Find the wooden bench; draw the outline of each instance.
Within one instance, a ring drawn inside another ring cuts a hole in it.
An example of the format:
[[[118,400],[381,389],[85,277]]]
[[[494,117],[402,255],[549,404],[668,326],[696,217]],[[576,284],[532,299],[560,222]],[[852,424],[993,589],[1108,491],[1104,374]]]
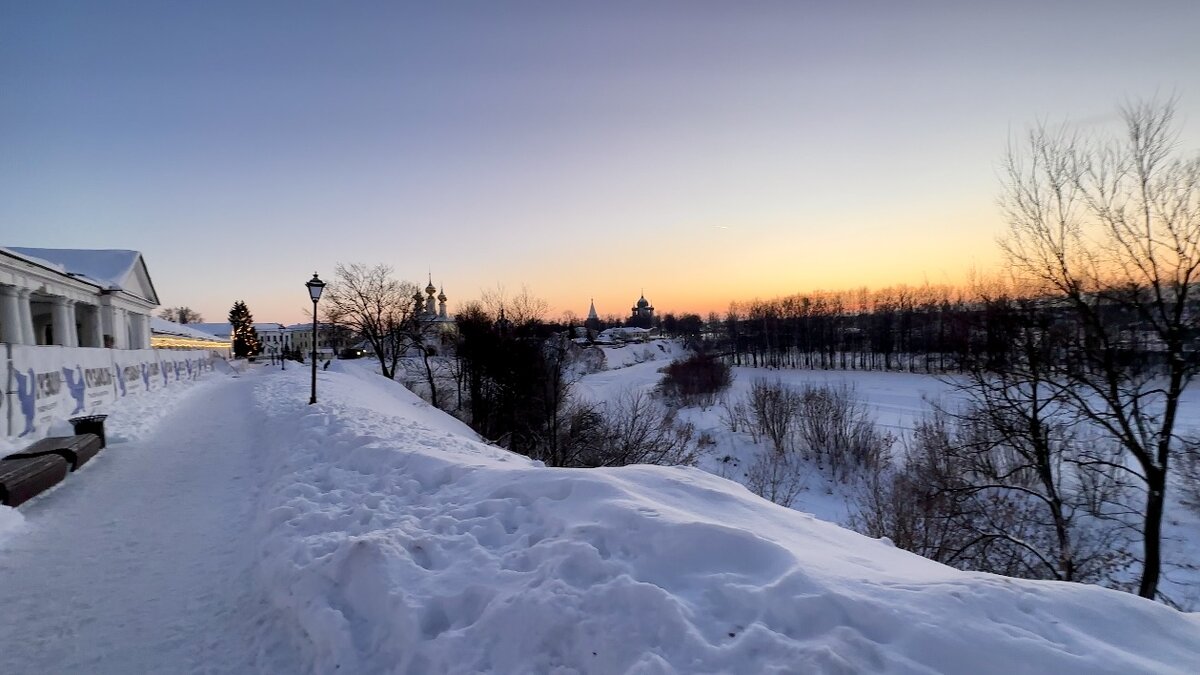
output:
[[[20,452],[9,455],[6,459],[17,459],[38,457],[48,455],[59,455],[68,463],[71,471],[76,470],[97,454],[102,447],[101,439],[95,434],[87,433],[79,435],[64,437],[50,437],[39,440]]]
[[[60,455],[54,453],[32,457],[6,458],[0,462],[0,499],[5,505],[14,507],[26,501],[58,483],[68,474],[67,461]]]

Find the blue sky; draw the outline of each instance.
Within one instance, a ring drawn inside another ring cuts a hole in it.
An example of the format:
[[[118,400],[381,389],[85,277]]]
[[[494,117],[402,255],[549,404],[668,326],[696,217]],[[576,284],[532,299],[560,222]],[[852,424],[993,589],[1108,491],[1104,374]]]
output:
[[[142,250],[164,303],[198,308],[209,320],[222,320],[233,300],[245,299],[258,320],[301,321],[308,305],[303,284],[315,269],[328,277],[336,262],[386,263],[421,285],[428,269],[455,302],[477,297],[482,288],[527,286],[559,310],[585,311],[591,296],[602,313],[624,313],[642,288],[659,309],[708,311],[738,300],[812,289],[959,281],[970,268],[996,265],[995,237],[1001,230],[996,169],[1008,138],[1039,119],[1073,119],[1104,128],[1125,98],[1176,94],[1189,148],[1199,147],[1200,2],[944,3],[434,3],[2,2],[0,18],[0,244]]]

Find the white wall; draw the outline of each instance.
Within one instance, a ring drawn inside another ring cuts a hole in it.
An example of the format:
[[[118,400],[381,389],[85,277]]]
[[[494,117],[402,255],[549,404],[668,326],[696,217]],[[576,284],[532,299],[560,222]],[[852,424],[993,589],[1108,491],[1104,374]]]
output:
[[[183,380],[195,379],[212,369],[217,356],[212,352],[196,350],[73,348],[54,346],[6,345],[0,345],[6,360],[4,397],[0,397],[2,429],[8,437],[31,441],[46,436],[53,423],[76,416],[102,412],[113,402],[123,397],[159,389]]]

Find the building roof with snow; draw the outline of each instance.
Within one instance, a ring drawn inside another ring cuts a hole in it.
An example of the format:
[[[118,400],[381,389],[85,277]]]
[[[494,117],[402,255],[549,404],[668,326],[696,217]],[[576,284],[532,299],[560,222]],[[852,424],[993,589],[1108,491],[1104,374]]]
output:
[[[0,323],[0,341],[11,344],[130,349],[143,349],[151,346],[150,314],[159,301],[142,255],[136,251],[0,247],[0,286],[4,290]]]
[[[141,253],[133,250],[109,249],[94,250],[82,249],[61,249],[18,247],[8,247],[2,250],[8,253],[110,292],[123,292],[156,305],[159,301]]]
[[[151,346],[158,348],[210,349],[223,350],[228,350],[230,344],[227,337],[220,337],[196,329],[191,325],[178,324],[159,317],[150,317]]]
[[[652,329],[628,326],[626,327],[614,327],[603,330],[597,335],[596,340],[599,342],[619,342],[637,340],[643,341],[649,339],[656,331]]]
[[[187,326],[211,335],[227,338],[232,334],[232,325],[228,322],[209,322],[203,323],[186,324]],[[256,322],[251,324],[257,333],[262,334],[287,330],[282,324],[271,322]]]
[[[224,344],[226,340],[218,339],[218,336],[211,333],[199,330],[192,324],[180,324],[163,319],[159,317],[152,317],[150,320],[152,334],[171,335],[201,340],[208,340]]]
[[[197,323],[186,324],[189,328],[200,331],[209,335],[228,338],[232,331],[232,326],[227,322],[215,322],[209,323],[201,322]]]

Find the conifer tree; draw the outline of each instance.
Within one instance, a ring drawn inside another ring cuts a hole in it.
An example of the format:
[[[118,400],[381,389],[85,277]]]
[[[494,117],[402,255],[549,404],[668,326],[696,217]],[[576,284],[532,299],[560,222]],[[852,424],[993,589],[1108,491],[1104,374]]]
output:
[[[244,301],[236,301],[230,311],[229,319],[232,329],[231,335],[232,339],[234,356],[239,358],[258,355],[262,350],[262,344],[253,325],[253,318]]]

